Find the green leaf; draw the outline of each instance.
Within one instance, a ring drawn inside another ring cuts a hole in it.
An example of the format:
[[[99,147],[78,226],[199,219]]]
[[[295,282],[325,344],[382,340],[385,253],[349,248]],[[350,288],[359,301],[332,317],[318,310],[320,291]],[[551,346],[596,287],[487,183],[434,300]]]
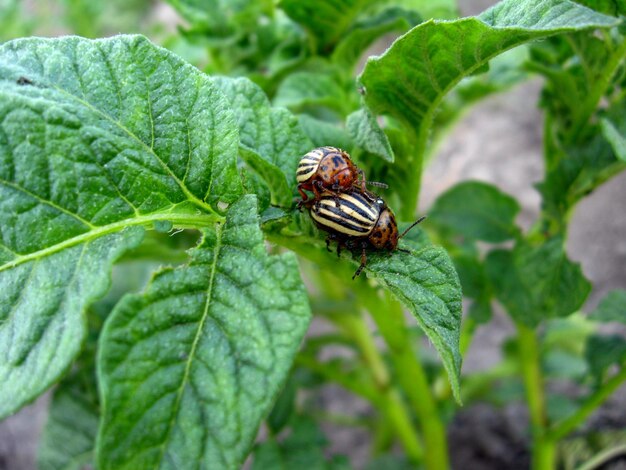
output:
[[[529,41],[558,33],[582,29],[615,26],[617,19],[600,14],[567,0],[505,0],[478,16],[446,22],[440,21],[429,21],[419,25],[397,40],[382,56],[369,59],[359,80],[366,90],[365,101],[372,111],[378,114],[389,114],[399,119],[414,129],[429,128],[435,110],[447,92],[463,78],[470,75],[485,65],[493,57],[511,48]]]
[[[603,13],[612,15],[617,16],[620,14],[626,14],[626,2],[623,0],[576,0],[577,2],[595,10]]]
[[[311,39],[320,51],[325,51],[342,38],[350,26],[369,4],[375,3],[376,0],[344,0],[340,1],[332,0],[280,0],[279,5],[290,18],[304,27],[310,34]]]
[[[400,6],[417,11],[425,19],[454,19],[459,16],[458,3],[456,0],[396,0],[395,3]]]
[[[271,13],[273,8],[272,0],[167,0],[183,17],[193,25],[195,29],[199,29],[210,36],[225,38],[236,34],[241,30],[252,28],[257,24],[258,18],[262,13]]]
[[[442,248],[430,245],[417,251],[413,251],[409,253],[397,252],[390,256],[385,253],[369,253],[366,271],[369,277],[376,279],[409,309],[439,353],[448,375],[455,398],[460,401],[459,380],[461,364],[459,345],[462,308],[461,307],[461,288],[458,276],[448,255]]]
[[[433,141],[441,138],[454,122],[463,116],[471,105],[492,94],[505,91],[529,77],[529,73],[520,66],[528,60],[528,47],[522,45],[498,55],[488,63],[488,71],[477,75],[473,75],[465,78],[446,95],[435,116]],[[431,149],[436,146],[432,144]]]
[[[518,236],[519,230],[513,221],[521,208],[514,198],[502,192],[493,185],[476,181],[460,183],[448,190],[437,199],[429,213],[429,220],[439,225],[469,238],[495,243],[499,243]]]
[[[296,404],[295,402],[298,388],[295,380],[291,377],[287,382],[276,400],[270,413],[267,419],[267,424],[274,435],[278,434],[287,424],[293,415]]]
[[[602,300],[598,306],[589,316],[590,319],[602,322],[618,322],[626,324],[626,290],[622,289],[617,289],[608,293]]]
[[[93,450],[99,422],[97,395],[97,389],[94,382],[92,388],[88,390],[77,380],[72,382],[66,382],[60,388],[56,390],[51,404],[47,423],[41,440],[38,456],[38,469],[43,470],[73,469],[78,470],[93,466]]]
[[[626,363],[626,341],[623,337],[615,335],[606,336],[596,335],[591,335],[588,339],[586,346],[585,356],[589,364],[590,371],[597,381],[601,381],[605,373],[609,367],[615,364],[622,366]]]
[[[396,6],[391,6],[377,14],[356,22],[346,33],[345,36],[341,38],[332,54],[331,59],[336,63],[347,69],[355,66],[366,50],[375,40],[387,33],[394,32],[403,32],[416,25],[422,21],[420,16],[417,12],[409,10]]]
[[[55,390],[50,406],[48,417],[39,445],[38,454],[38,468],[42,470],[73,469],[78,470],[94,467],[94,450],[100,415],[98,392],[96,380],[95,359],[99,335],[104,321],[120,298],[128,292],[140,290],[147,282],[151,274],[159,265],[153,261],[118,263],[114,268],[112,285],[106,296],[91,307],[87,315],[89,332],[82,352],[73,365],[70,373],[61,382]]]
[[[98,439],[98,463],[100,469],[149,467],[186,468],[194,465],[239,468],[252,444],[261,421],[269,411],[288,373],[310,319],[306,292],[301,282],[295,257],[289,253],[278,256],[268,256],[259,226],[254,195],[247,195],[229,208],[225,224],[204,231],[204,238],[199,246],[191,252],[191,262],[184,267],[164,270],[157,274],[143,294],[127,296],[118,305],[105,326],[101,341],[99,373],[103,403],[103,420]]]
[[[310,417],[298,416],[293,420],[290,433],[284,440],[278,442],[272,438],[256,447],[252,466],[252,470],[287,470],[303,468],[314,470],[346,470],[350,468],[346,459],[340,456],[335,456],[332,460],[328,461],[325,456],[324,449],[327,444],[327,440],[315,422]]]
[[[346,150],[351,150],[354,144],[348,133],[337,125],[330,122],[324,121],[314,118],[307,114],[301,114],[298,118],[301,126],[306,135],[310,138],[314,146],[318,147],[330,145],[336,147]]]
[[[276,204],[291,205],[296,170],[301,156],[310,150],[313,145],[301,129],[297,119],[285,109],[272,108],[262,89],[246,78],[234,78],[220,77],[213,81],[227,97],[234,110],[239,126],[241,156],[267,182]]]
[[[484,263],[480,261],[477,257],[466,254],[453,255],[453,261],[461,282],[464,297],[470,298],[474,300],[469,311],[471,317],[478,323],[486,323],[491,317],[491,308],[490,301],[492,296],[491,287],[486,274]]]
[[[161,220],[185,225],[202,226],[222,218],[213,209],[221,202],[230,203],[243,192],[236,169],[237,133],[235,121],[222,96],[205,75],[172,54],[137,36],[125,36],[95,41],[76,38],[16,40],[0,47],[0,284],[0,382],[0,417],[10,414],[58,380],[78,351],[85,334],[82,315],[89,304],[106,292],[111,263],[141,240],[143,228]]]
[[[99,408],[98,391],[95,376],[95,357],[98,334],[101,327],[102,320],[98,314],[90,312],[88,317],[90,326],[85,348],[74,365],[71,372],[55,390],[49,410],[48,419],[39,444],[38,455],[38,468],[42,470],[73,469],[78,470],[88,467],[93,467],[93,452],[99,421]],[[104,309],[111,299],[104,299],[96,304]],[[113,297],[110,293],[107,297]]]
[[[349,133],[355,144],[373,154],[380,156],[388,162],[394,162],[394,155],[391,146],[387,137],[376,121],[376,117],[371,114],[367,108],[363,108],[349,115],[347,119],[346,126]]]
[[[597,187],[626,168],[625,162],[618,161],[606,141],[601,135],[597,134],[590,141],[576,146],[566,148],[567,155],[559,160],[555,167],[547,172],[544,181],[536,185],[543,198],[542,202],[544,211],[557,220],[565,220],[568,213],[580,199],[586,196]]]
[[[545,352],[542,363],[542,368],[546,377],[576,380],[584,379],[588,372],[586,361],[580,355],[559,349],[553,349]]]
[[[349,99],[346,93],[338,82],[331,74],[320,72],[314,72],[300,71],[291,74],[285,78],[279,87],[273,101],[275,106],[283,106],[288,108],[295,112],[304,111],[307,107],[316,106],[324,106],[343,114],[348,108]]]
[[[580,308],[592,287],[582,273],[579,264],[571,262],[564,251],[562,237],[555,237],[538,246],[531,246],[527,244],[517,244],[512,251],[498,250],[490,252],[486,260],[486,268],[497,297],[514,320],[533,327],[546,318],[567,316]]]
[[[458,400],[461,359],[459,348],[459,343],[461,320],[461,300],[462,296],[459,278],[449,257],[444,249],[432,245],[419,229],[414,229],[402,239],[400,247],[410,251],[381,252],[367,251],[367,264],[364,270],[368,277],[375,279],[408,308],[437,350],[447,371],[453,392]],[[316,230],[309,215],[293,210],[291,224],[279,233],[271,232],[267,234],[270,241],[288,248],[313,261],[348,281],[359,264],[361,252],[357,250],[352,255],[351,263],[338,262],[336,255],[326,252],[323,234]],[[400,229],[405,228],[407,224],[399,223]],[[341,253],[342,258],[349,258],[350,255]]]
[[[602,119],[601,124],[603,134],[612,147],[615,155],[618,159],[626,163],[626,138],[622,135],[611,121],[607,119]]]

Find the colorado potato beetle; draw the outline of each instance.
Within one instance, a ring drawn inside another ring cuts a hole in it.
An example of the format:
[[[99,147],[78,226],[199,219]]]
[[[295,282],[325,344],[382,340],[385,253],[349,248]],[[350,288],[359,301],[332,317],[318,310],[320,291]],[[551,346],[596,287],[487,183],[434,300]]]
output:
[[[296,177],[298,184],[297,188],[302,198],[298,205],[306,204],[310,206],[309,198],[304,190],[313,191],[316,201],[324,190],[336,196],[342,192],[350,192],[356,187],[360,187],[361,191],[365,193],[366,180],[363,173],[352,161],[348,153],[341,149],[328,146],[313,149],[302,157],[297,168]],[[384,183],[366,182],[372,185],[382,187],[386,187]]]
[[[354,274],[353,279],[360,275],[367,262],[367,250],[406,251],[398,248],[398,240],[426,217],[421,217],[399,235],[395,216],[384,200],[371,192],[354,191],[349,193],[342,193],[336,196],[328,193],[322,194],[311,207],[310,213],[313,220],[319,228],[329,233],[326,242],[328,250],[330,241],[336,241],[338,256],[343,247],[353,250],[361,249],[361,264]]]

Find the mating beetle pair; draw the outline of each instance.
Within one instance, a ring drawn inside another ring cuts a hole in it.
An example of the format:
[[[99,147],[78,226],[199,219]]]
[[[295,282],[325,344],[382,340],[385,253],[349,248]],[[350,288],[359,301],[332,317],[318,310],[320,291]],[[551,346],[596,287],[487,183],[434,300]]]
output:
[[[351,160],[346,151],[332,147],[319,147],[302,156],[297,172],[298,190],[303,199],[298,203],[299,207],[304,205],[310,208],[310,215],[319,228],[329,233],[326,242],[328,250],[330,241],[337,241],[337,254],[344,247],[354,251],[360,249],[361,253],[361,264],[353,276],[353,279],[360,275],[367,262],[367,250],[379,250],[394,251],[398,249],[398,240],[425,218],[421,217],[399,236],[395,216],[384,200],[374,193],[365,189],[366,182],[363,173]],[[313,191],[315,197],[311,201],[303,190]],[[366,183],[386,187],[383,183]]]

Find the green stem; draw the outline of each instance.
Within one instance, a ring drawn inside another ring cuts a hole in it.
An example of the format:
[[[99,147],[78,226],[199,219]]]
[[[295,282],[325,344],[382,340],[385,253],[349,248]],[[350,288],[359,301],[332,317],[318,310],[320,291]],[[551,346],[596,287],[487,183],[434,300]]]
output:
[[[386,293],[384,299],[371,290],[360,296],[378,327],[389,348],[389,353],[397,373],[397,379],[408,398],[420,422],[426,451],[424,458],[426,468],[440,470],[449,468],[449,464],[446,433],[425,372],[413,349],[410,337],[407,333],[401,305]]]
[[[391,386],[389,373],[372,337],[370,330],[362,317],[354,315],[347,315],[334,319],[353,336],[361,352],[364,361],[371,373],[375,383],[381,393],[384,406],[380,408],[387,416],[411,460],[418,461],[422,459],[423,451],[420,440],[409,418],[409,413],[399,393]]]
[[[535,332],[524,325],[517,323],[519,347],[519,359],[525,385],[530,418],[532,441],[532,469],[537,470],[547,470],[555,468],[556,447],[554,441],[546,438],[547,419],[542,375],[540,365],[539,344]]]
[[[608,60],[601,76],[595,81],[593,86],[582,105],[581,110],[577,115],[566,137],[567,142],[573,143],[586,125],[594,112],[600,100],[605,93],[614,75],[618,69],[621,62],[626,55],[626,39],[613,50]]]
[[[351,315],[347,314],[337,319],[350,335],[352,335],[361,351],[364,361],[368,366],[377,387],[382,391],[386,390],[390,385],[390,377],[386,366],[377,348],[367,325],[360,315]]]
[[[208,214],[204,213],[194,214],[170,212],[162,212],[139,216],[127,219],[101,226],[95,226],[90,230],[46,248],[24,255],[20,255],[0,266],[0,272],[13,268],[21,264],[50,255],[63,250],[80,244],[85,243],[105,235],[121,231],[126,228],[136,226],[153,227],[155,222],[166,221],[172,223],[174,227],[181,228],[192,228],[196,229],[213,225],[217,222],[222,222],[224,218],[216,214]]]
[[[607,400],[610,396],[626,379],[626,364],[619,372],[606,382],[594,393],[589,397],[575,413],[555,425],[550,431],[548,437],[553,440],[557,441],[563,438],[573,431],[585,421],[591,413],[595,411],[599,406]]]
[[[414,134],[413,129],[407,127],[406,134],[408,139],[411,141],[410,146],[414,149],[411,164],[414,169],[414,173],[408,176],[407,183],[407,188],[403,192],[404,198],[403,203],[398,213],[400,220],[408,221],[413,219],[419,203],[419,199],[425,154],[430,130],[432,123],[432,118],[430,115],[425,116],[418,134]]]
[[[397,391],[387,387],[385,392],[386,402],[385,407],[373,401],[376,406],[387,413],[387,417],[404,446],[407,453],[414,460],[421,459],[423,452],[419,438],[409,418],[409,414],[400,395]],[[348,277],[352,274],[347,264],[338,264],[330,257],[316,249],[311,249],[310,242],[303,241],[302,237],[295,237],[282,235],[271,232],[267,234],[269,240],[290,249],[305,258],[309,259],[326,268],[335,275]],[[362,353],[365,361],[370,361],[368,365],[372,371],[372,375],[376,376],[379,384],[383,384],[389,380],[384,377],[389,373],[381,371],[385,362],[378,358],[379,353],[371,338],[371,334],[367,328],[356,328],[356,339],[361,349],[365,348],[366,353]],[[362,279],[354,283],[354,290],[360,300],[366,298],[377,299],[377,292],[371,289]],[[403,320],[388,331],[393,335],[404,335],[406,327]],[[341,316],[328,317],[340,325],[342,321]],[[415,361],[413,366],[421,367],[420,363]],[[386,307],[378,309],[382,315]],[[409,390],[413,390],[415,384],[410,384]],[[448,465],[441,467],[431,467],[443,469],[448,468]],[[425,394],[429,394],[431,390],[425,390]],[[384,325],[378,327],[383,329]],[[445,439],[443,443],[445,450]],[[422,392],[417,392],[419,396]]]
[[[593,470],[598,468],[605,463],[620,455],[626,455],[626,444],[621,444],[614,447],[605,450],[599,453],[579,467],[577,470]]]

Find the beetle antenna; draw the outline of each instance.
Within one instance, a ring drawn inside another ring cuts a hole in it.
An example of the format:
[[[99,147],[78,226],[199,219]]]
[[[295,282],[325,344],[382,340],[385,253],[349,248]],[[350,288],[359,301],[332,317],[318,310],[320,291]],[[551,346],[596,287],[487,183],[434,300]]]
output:
[[[387,184],[380,182],[370,181],[366,181],[366,185],[382,188],[384,189],[388,189],[389,186]]]
[[[417,220],[402,233],[398,238],[399,239],[403,237],[414,227],[421,222],[426,218],[426,216],[422,216]]]

